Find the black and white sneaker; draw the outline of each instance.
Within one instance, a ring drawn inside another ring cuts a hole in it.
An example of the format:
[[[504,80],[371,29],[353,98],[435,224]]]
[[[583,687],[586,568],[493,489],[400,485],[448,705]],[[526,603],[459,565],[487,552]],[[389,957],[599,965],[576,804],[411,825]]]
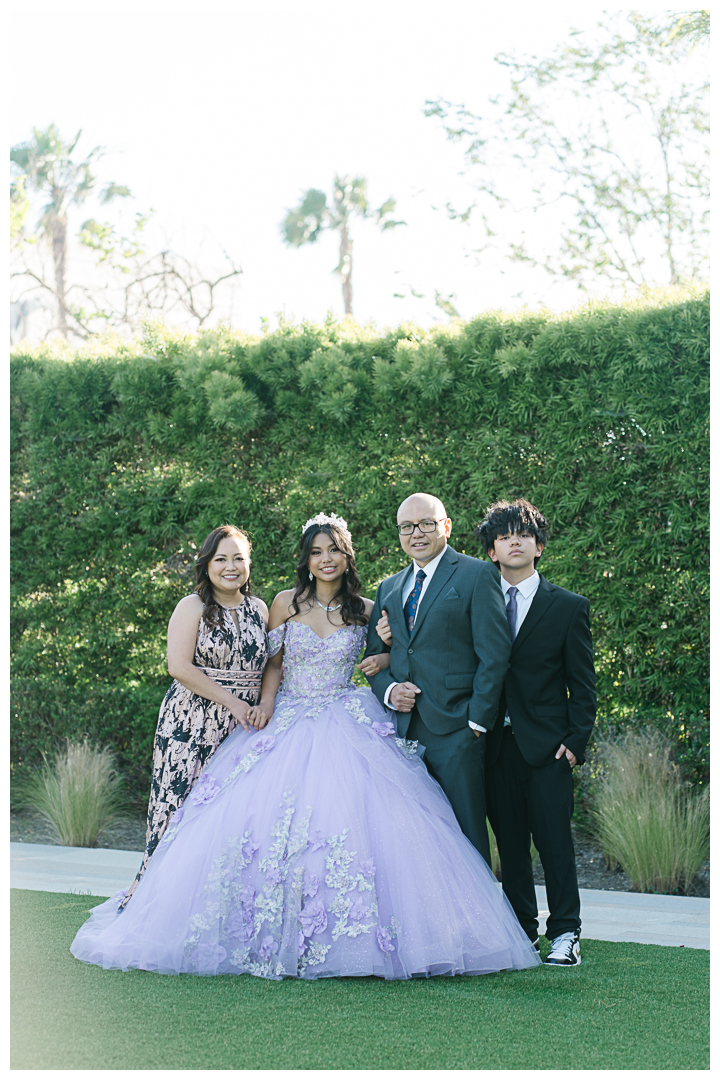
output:
[[[557,966],[578,966],[581,962],[580,948],[579,944],[580,932],[576,930],[562,934],[552,940],[551,950],[546,959],[545,964]]]

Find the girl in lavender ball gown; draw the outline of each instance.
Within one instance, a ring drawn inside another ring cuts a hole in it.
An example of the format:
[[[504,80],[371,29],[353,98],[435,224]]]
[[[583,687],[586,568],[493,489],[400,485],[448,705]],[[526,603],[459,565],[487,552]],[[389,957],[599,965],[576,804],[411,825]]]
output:
[[[369,691],[350,681],[365,640],[372,603],[360,597],[350,533],[343,519],[320,514],[303,529],[297,587],[278,594],[269,613],[269,659],[263,678],[261,700],[249,717],[260,730],[235,729],[213,756],[157,846],[130,904],[118,911],[119,895],[96,907],[70,947],[76,958],[105,967],[209,975],[250,973],[270,979],[376,975],[390,980],[432,975],[476,974],[533,967],[541,962],[485,862],[460,830],[447,798],[421,762],[417,746],[396,737],[393,718]],[[372,657],[360,666],[371,675],[386,657]]]

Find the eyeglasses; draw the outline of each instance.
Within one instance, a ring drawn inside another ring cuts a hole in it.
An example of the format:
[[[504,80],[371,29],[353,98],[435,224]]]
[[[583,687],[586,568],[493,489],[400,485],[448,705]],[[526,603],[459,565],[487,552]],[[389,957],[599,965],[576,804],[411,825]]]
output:
[[[400,536],[411,536],[417,527],[422,533],[433,533],[440,521],[448,519],[444,517],[438,520],[428,519],[423,520],[418,523],[403,523],[397,526]]]

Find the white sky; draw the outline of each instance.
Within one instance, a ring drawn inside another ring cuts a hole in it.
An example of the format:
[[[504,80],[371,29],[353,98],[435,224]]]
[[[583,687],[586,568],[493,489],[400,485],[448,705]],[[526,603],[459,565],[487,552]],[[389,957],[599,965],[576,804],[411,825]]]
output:
[[[492,59],[498,51],[546,54],[574,28],[592,28],[604,9],[567,3],[553,5],[403,0],[346,5],[326,0],[265,0],[261,3],[105,2],[90,3],[16,4],[9,20],[12,41],[23,45],[8,56],[12,88],[11,144],[29,138],[32,128],[55,122],[66,139],[83,129],[79,152],[101,143],[109,151],[97,170],[101,179],[127,184],[134,194],[133,210],[155,209],[159,229],[178,251],[219,267],[218,251],[224,247],[244,270],[232,313],[232,325],[255,334],[264,315],[322,320],[330,309],[342,314],[336,234],[327,234],[314,246],[288,250],[280,238],[279,223],[307,187],[329,188],[335,172],[366,175],[374,206],[392,195],[397,199],[397,215],[409,224],[383,234],[369,222],[355,225],[355,316],[382,326],[410,319],[426,326],[447,319],[434,304],[434,290],[455,294],[454,302],[464,319],[494,307],[515,308],[522,302],[564,307],[582,299],[572,284],[551,291],[542,272],[508,265],[493,252],[478,260],[465,254],[481,241],[474,229],[449,221],[442,207],[449,200],[463,206],[472,200],[459,174],[463,151],[446,140],[438,121],[423,117],[424,100],[442,97],[480,111],[488,97],[503,89],[502,70]],[[91,214],[102,215],[89,206],[78,211],[75,225]],[[409,285],[426,298],[410,297]]]

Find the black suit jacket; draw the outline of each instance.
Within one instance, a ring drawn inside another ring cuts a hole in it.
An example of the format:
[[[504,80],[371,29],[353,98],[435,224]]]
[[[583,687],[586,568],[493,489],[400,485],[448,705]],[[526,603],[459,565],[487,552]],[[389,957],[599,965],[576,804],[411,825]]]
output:
[[[382,703],[389,684],[411,681],[422,689],[416,700],[416,707],[425,725],[436,734],[448,734],[467,726],[469,720],[489,729],[495,721],[500,693],[508,667],[510,637],[498,575],[490,564],[456,551],[448,546],[422,598],[412,636],[408,634],[403,611],[402,596],[403,586],[413,572],[412,565],[382,582],[378,590],[370,622],[366,656],[388,651],[375,629],[383,608],[387,609],[393,635],[390,666],[369,679],[373,691]],[[398,733],[404,738],[410,721],[411,713],[398,713]]]
[[[505,712],[509,714],[518,747],[525,761],[538,767],[548,762],[562,743],[574,754],[581,765],[585,759],[585,751],[596,716],[596,694],[588,599],[551,584],[540,574],[540,584],[513,644],[496,723],[488,738],[486,765],[491,766],[499,755]]]

